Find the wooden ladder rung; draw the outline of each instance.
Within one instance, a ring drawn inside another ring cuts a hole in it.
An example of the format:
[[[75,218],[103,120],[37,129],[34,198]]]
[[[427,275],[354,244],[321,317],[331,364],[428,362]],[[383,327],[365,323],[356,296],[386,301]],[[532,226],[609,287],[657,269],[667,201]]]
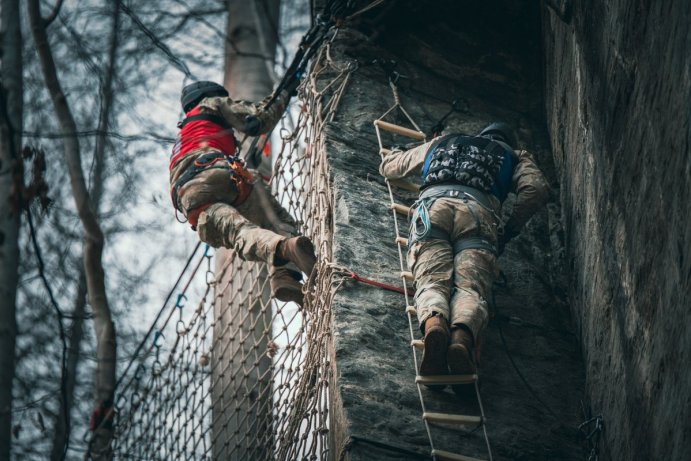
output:
[[[380,120],[375,120],[374,122],[375,126],[379,127],[380,129],[405,136],[419,141],[423,141],[425,139],[426,135],[422,132],[404,127]]]
[[[411,346],[412,346],[419,349],[424,349],[424,344],[423,340],[412,340],[411,342]]]
[[[475,426],[482,423],[482,417],[478,416],[466,415],[448,414],[444,413],[424,412],[422,417],[427,421],[433,423],[458,425],[465,426]]]
[[[432,456],[438,461],[485,461],[480,459],[463,455],[453,453],[441,450],[435,449],[432,452]]]
[[[396,212],[405,216],[408,216],[410,212],[410,208],[400,204],[394,203],[390,205],[391,209],[395,210]]]
[[[408,246],[408,239],[404,237],[397,237],[395,240],[395,242],[404,246]]]
[[[466,375],[436,375],[422,376],[420,375],[416,376],[416,383],[427,385],[448,385],[471,384],[477,380],[477,374],[468,374]]]
[[[405,279],[407,281],[414,281],[414,278],[412,272],[406,271],[404,271],[400,273],[401,277]]]
[[[406,313],[409,314],[413,315],[417,315],[417,311],[415,307],[416,306],[408,305],[406,308]]]

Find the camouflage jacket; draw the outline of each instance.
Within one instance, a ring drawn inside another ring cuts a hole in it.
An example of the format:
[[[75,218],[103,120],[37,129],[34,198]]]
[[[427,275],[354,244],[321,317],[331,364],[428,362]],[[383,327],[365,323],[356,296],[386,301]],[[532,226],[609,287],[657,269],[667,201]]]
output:
[[[254,103],[249,101],[239,100],[235,101],[229,97],[209,97],[202,100],[198,105],[200,112],[205,113],[207,112],[220,114],[234,129],[243,132],[245,131],[245,117],[249,115],[256,117],[260,123],[259,135],[265,133],[271,130],[280,119],[285,108],[288,95],[283,91],[273,105],[266,111],[263,106],[268,102],[270,96],[258,103]]]
[[[288,97],[287,92],[282,92],[274,103],[268,110],[263,109],[270,96],[258,103],[241,100],[234,100],[229,97],[206,97],[198,105],[200,112],[221,115],[235,131],[245,132],[246,126],[246,116],[255,116],[259,122],[259,134],[267,133],[278,123],[284,111]],[[170,181],[172,185],[195,159],[199,153],[204,153],[213,149],[202,147],[188,152],[178,159],[170,166]]]

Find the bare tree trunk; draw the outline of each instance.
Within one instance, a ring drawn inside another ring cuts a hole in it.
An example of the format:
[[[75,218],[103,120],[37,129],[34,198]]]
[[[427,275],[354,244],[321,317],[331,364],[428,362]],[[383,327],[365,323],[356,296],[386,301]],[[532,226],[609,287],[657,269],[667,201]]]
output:
[[[226,292],[217,301],[215,307],[216,325],[213,332],[223,335],[226,341],[219,344],[219,354],[215,355],[212,398],[214,403],[213,459],[272,459],[272,449],[271,360],[265,353],[269,339],[265,331],[267,325],[269,332],[272,316],[266,266],[261,271],[255,284],[246,270],[229,273],[219,286],[229,286],[241,294]],[[258,11],[244,0],[229,0],[224,83],[232,98],[257,101],[272,93],[273,79],[267,68],[267,58],[273,65],[277,36],[275,30],[278,20],[280,0],[269,0]],[[217,271],[232,255],[230,251],[219,250],[217,254]],[[243,357],[252,357],[252,373],[242,379]],[[248,306],[245,298],[250,289],[264,287],[261,293],[251,293],[255,302]],[[265,15],[262,20],[258,20],[256,10]],[[236,282],[228,285],[229,276]],[[257,51],[266,57],[256,57]],[[238,325],[238,318],[246,321]],[[255,360],[257,350],[261,358]],[[238,403],[245,393],[246,398]],[[249,432],[253,437],[245,436]]]
[[[64,150],[72,191],[78,214],[84,230],[84,265],[89,303],[93,311],[97,345],[97,363],[95,389],[95,399],[96,407],[111,408],[115,383],[116,349],[115,327],[112,320],[105,287],[105,277],[102,261],[104,238],[86,183],[81,163],[81,153],[76,124],[60,84],[46,32],[45,22],[40,14],[39,0],[28,0],[29,20],[37,52],[39,56],[45,83],[50,95],[64,138]],[[110,443],[112,436],[112,427],[108,424],[102,424],[95,431],[90,448],[92,456],[99,458],[111,458]]]
[[[74,391],[76,386],[77,378],[78,365],[81,358],[80,352],[81,344],[83,337],[83,329],[84,317],[86,313],[86,283],[82,269],[75,300],[75,305],[72,314],[73,318],[68,349],[65,371],[65,399],[60,401],[60,406],[56,416],[55,431],[53,437],[51,460],[59,460],[64,459],[63,455],[66,442],[70,435],[71,419],[70,411],[74,401]]]
[[[19,248],[18,240],[21,208],[22,163],[20,157],[23,101],[22,58],[22,41],[18,0],[1,0],[0,5],[0,94],[0,300],[0,381],[0,459],[10,459],[10,453],[12,437],[12,387],[15,369],[16,313],[16,293],[18,280]]]
[[[113,81],[115,77],[116,56],[119,43],[118,35],[120,14],[120,0],[114,0],[112,4],[112,18],[109,45],[108,58],[101,87],[101,104],[98,127],[94,151],[94,164],[92,180],[92,187],[90,195],[94,213],[98,216],[103,192],[105,157],[107,139],[105,134],[109,128],[113,104]],[[62,448],[70,435],[69,431],[71,419],[71,412],[79,360],[81,343],[83,336],[83,318],[85,314],[86,294],[86,286],[82,268],[75,306],[66,371],[67,376],[66,389],[66,400],[64,409],[62,405],[58,415],[64,414],[65,418],[57,418],[53,444],[52,459],[56,460],[61,459]]]
[[[228,0],[228,14],[227,35],[228,39],[225,46],[225,86],[234,99],[260,100],[269,94],[273,88],[272,74],[268,73],[266,61],[270,60],[273,65],[277,40],[277,34],[273,29],[278,23],[280,0],[265,0],[266,8],[259,5],[250,5],[246,2],[241,0]],[[258,51],[264,58],[256,56]]]

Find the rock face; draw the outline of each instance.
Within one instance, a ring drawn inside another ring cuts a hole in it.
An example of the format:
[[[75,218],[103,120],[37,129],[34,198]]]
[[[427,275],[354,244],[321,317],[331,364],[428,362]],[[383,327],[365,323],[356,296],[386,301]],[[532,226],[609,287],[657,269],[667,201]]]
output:
[[[616,0],[605,2],[586,0],[573,3],[568,24],[549,9],[543,15],[546,74],[546,102],[549,130],[561,191],[569,270],[569,294],[586,360],[587,392],[593,411],[604,415],[607,428],[601,445],[605,459],[691,459],[691,322],[691,196],[690,117],[691,97],[691,3],[684,1],[656,2]]]
[[[488,433],[495,460],[583,460],[583,449],[576,436],[576,428],[583,419],[581,404],[584,382],[579,344],[570,317],[561,225],[560,184],[552,160],[544,113],[539,7],[533,1],[495,2],[486,6],[450,1],[393,2],[361,19],[360,23],[341,29],[331,48],[331,58],[339,64],[357,61],[358,69],[353,73],[334,119],[328,126],[326,146],[335,194],[334,229],[334,262],[369,278],[401,287],[399,262],[387,189],[378,172],[378,146],[372,122],[394,103],[388,80],[391,71],[397,72],[402,103],[425,132],[430,129],[457,99],[459,110],[448,117],[449,128],[474,134],[491,121],[504,120],[516,126],[520,146],[533,152],[554,189],[548,207],[536,215],[499,261],[508,281],[497,288],[493,320],[483,339],[481,377]],[[333,314],[335,385],[332,391],[332,458],[341,460],[429,459],[429,439],[422,420],[411,350],[409,328],[403,295],[348,281],[334,297]],[[433,447],[482,459],[488,458],[481,429],[472,433],[432,426]],[[450,389],[437,393],[422,389],[426,410],[478,415],[474,402],[457,399]],[[411,194],[395,190],[397,202],[411,203]],[[402,144],[411,141],[403,138],[387,139],[391,143]],[[416,318],[411,329],[420,337]],[[389,121],[404,124],[401,118],[391,117]],[[405,219],[398,222],[405,229]]]

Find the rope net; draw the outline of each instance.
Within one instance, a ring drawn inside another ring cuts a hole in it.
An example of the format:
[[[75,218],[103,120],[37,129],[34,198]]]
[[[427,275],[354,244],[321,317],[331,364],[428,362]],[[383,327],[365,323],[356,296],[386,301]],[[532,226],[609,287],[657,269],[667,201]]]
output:
[[[270,298],[267,268],[264,264],[243,261],[230,251],[198,247],[181,279],[182,287],[162,311],[143,343],[144,347],[122,376],[116,391],[113,454],[116,459],[180,460],[237,459],[315,460],[328,458],[329,442],[328,404],[331,373],[329,348],[331,298],[345,278],[330,265],[332,236],[331,213],[333,204],[325,155],[324,126],[333,119],[352,67],[341,68],[330,60],[328,43],[321,48],[301,89],[301,109],[294,123],[284,117],[280,130],[281,146],[274,168],[272,191],[288,212],[297,220],[299,232],[313,239],[319,259],[317,269],[306,283],[304,307]]]

